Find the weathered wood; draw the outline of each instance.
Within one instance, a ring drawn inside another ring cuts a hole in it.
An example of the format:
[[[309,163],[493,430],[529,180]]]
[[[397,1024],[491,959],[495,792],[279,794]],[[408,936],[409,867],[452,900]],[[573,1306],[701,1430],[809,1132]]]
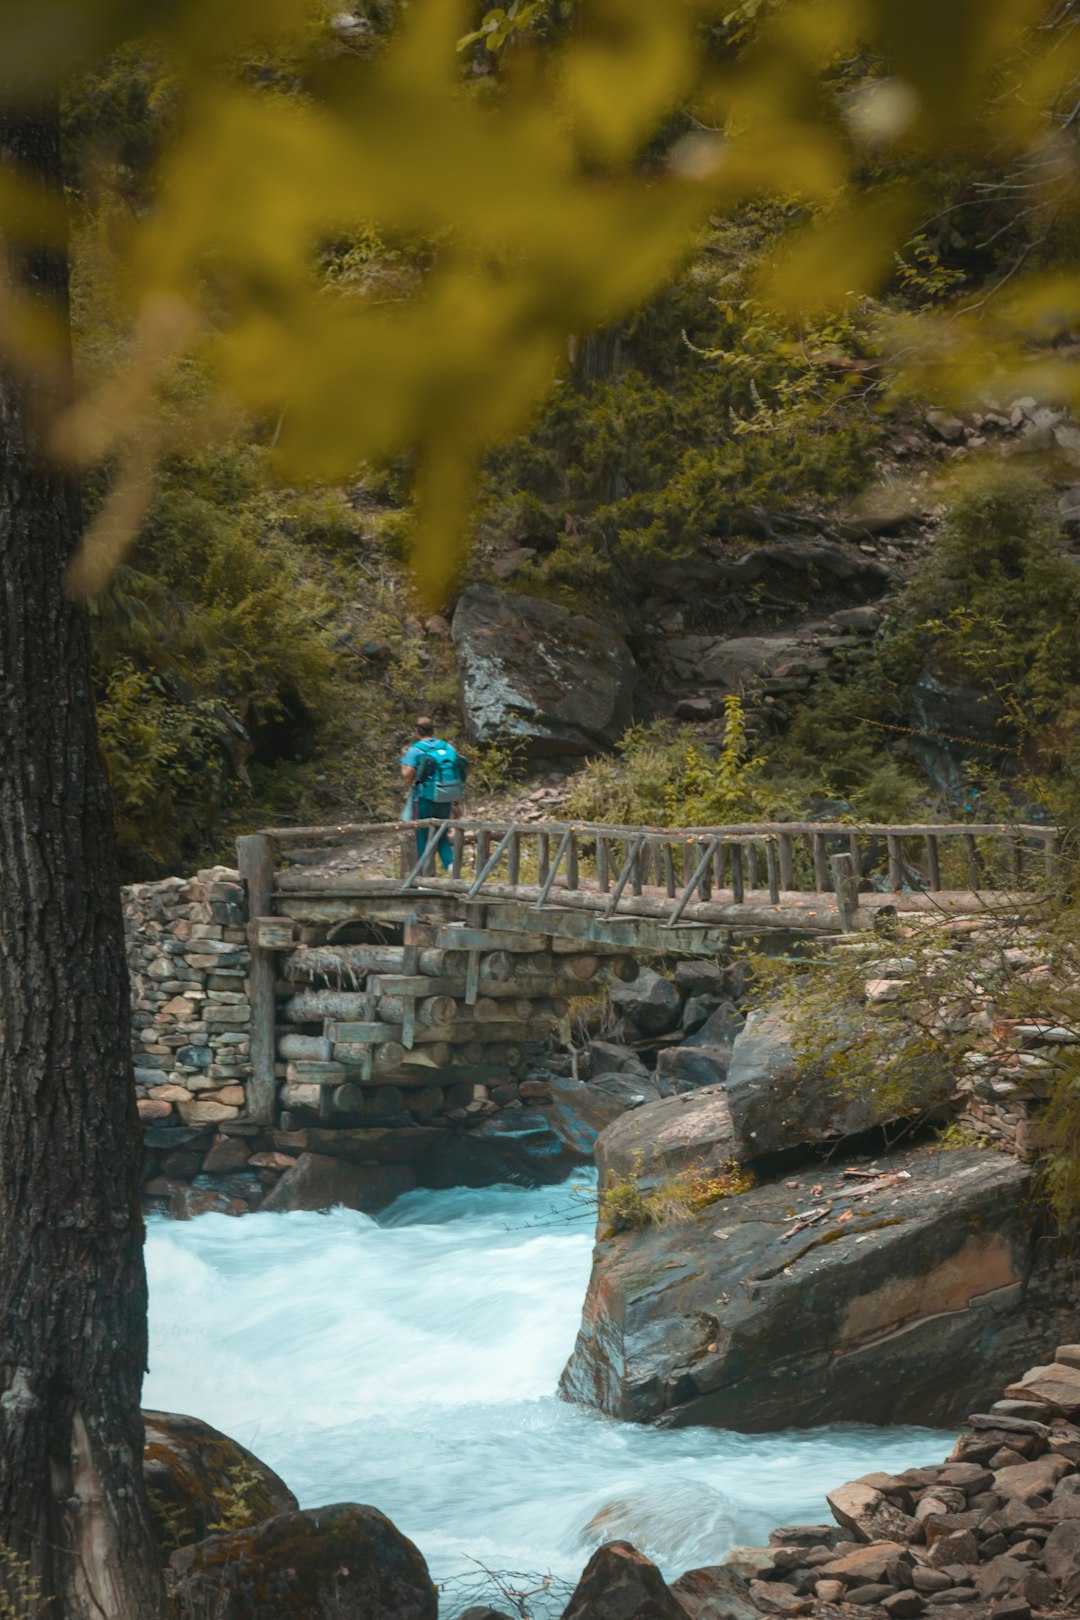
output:
[[[790,832],[783,831],[778,834],[779,876],[781,890],[791,891],[794,886],[794,866],[793,839]]]
[[[849,852],[830,856],[830,865],[841,925],[844,932],[853,932],[858,925],[858,879],[855,865]]]
[[[514,960],[507,951],[497,950],[482,956],[480,961],[479,978],[482,985],[508,983],[514,976]]]
[[[601,892],[605,894],[609,892],[610,887],[609,866],[609,847],[607,838],[602,835],[598,835],[596,841],[595,867],[598,886]]]
[[[730,864],[730,871],[732,898],[735,905],[743,905],[745,898],[745,889],[743,867],[743,849],[741,844],[731,844],[728,849]]]
[[[289,1083],[332,1084],[340,1083],[345,1077],[345,1068],[341,1063],[334,1061],[319,1062],[311,1061],[291,1061],[286,1066],[286,1079]]]
[[[289,950],[295,945],[296,925],[291,919],[272,916],[258,916],[251,919],[247,926],[247,935],[250,944],[264,950]]]
[[[358,985],[369,973],[395,973],[405,976],[437,976],[465,972],[466,953],[435,949],[419,949],[415,946],[373,945],[329,945],[296,948],[286,955],[281,965],[286,978],[303,982],[322,977],[336,977]],[[415,965],[410,973],[406,965],[407,955],[415,952]]]
[[[938,838],[934,835],[928,833],[925,838],[925,843],[928,872],[928,885],[931,890],[938,891],[942,889]]]
[[[571,831],[569,839],[566,856],[567,886],[571,889],[577,889],[579,880],[579,868],[577,832]]]
[[[621,982],[628,983],[636,981],[640,974],[640,967],[636,959],[632,957],[613,957],[605,966],[606,970],[615,978]]]
[[[479,995],[480,950],[469,950],[467,962],[465,992],[465,1000],[467,1005],[474,1005]]]
[[[776,844],[770,841],[765,847],[767,878],[768,889],[771,903],[775,906],[780,904],[780,888],[778,854]]]
[[[521,848],[521,835],[519,830],[515,830],[511,839],[508,852],[507,870],[508,880],[511,884],[518,884],[520,876]]]
[[[964,841],[967,859],[970,885],[972,890],[977,892],[981,884],[978,853],[975,834],[967,831],[964,835]]]
[[[363,1018],[366,1002],[363,993],[323,989],[298,993],[287,1001],[281,1009],[281,1017],[288,1023],[311,1023],[330,1018],[359,1020]]]
[[[407,1013],[411,1010],[417,1024],[429,1027],[443,1027],[453,1022],[459,1013],[458,1004],[451,996],[437,995],[414,1001],[411,997],[396,995],[381,996],[377,1003],[378,1018],[386,1023],[400,1023],[404,1025]]]
[[[829,887],[825,835],[819,831],[814,831],[811,835],[811,847],[814,875],[815,890],[820,894],[827,892]]]
[[[663,879],[666,892],[669,898],[674,898],[676,894],[676,886],[674,856],[674,850],[670,841],[666,841],[663,845]]]
[[[890,890],[900,892],[904,885],[904,869],[901,844],[899,837],[889,833],[886,840],[887,846],[888,880]]]
[[[288,1032],[277,1036],[276,1052],[279,1059],[291,1060],[330,1061],[332,1056],[331,1041],[323,1037],[307,1036]]]
[[[275,960],[273,952],[252,939],[250,944],[249,999],[251,1008],[249,1061],[250,1075],[246,1088],[246,1116],[256,1123],[269,1124],[275,1119],[276,1085],[274,1066],[276,1037]],[[249,917],[270,917],[273,907],[274,865],[274,841],[264,833],[240,837],[237,841],[238,871],[246,887]]]
[[[756,842],[750,841],[745,845],[746,875],[747,886],[752,893],[759,888],[759,873],[758,869],[759,861],[758,851],[759,847]]]

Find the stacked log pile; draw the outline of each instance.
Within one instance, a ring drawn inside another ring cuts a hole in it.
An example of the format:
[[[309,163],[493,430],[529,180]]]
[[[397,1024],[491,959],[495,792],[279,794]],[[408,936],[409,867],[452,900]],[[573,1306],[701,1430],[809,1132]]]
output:
[[[354,1124],[413,1124],[441,1118],[453,1123],[529,1099],[531,1082],[524,1077],[530,1058],[568,1017],[573,999],[598,993],[604,965],[622,979],[638,971],[631,958],[601,955],[545,938],[448,924],[438,927],[406,927],[407,944],[328,944],[318,935],[281,955],[276,1063],[284,1128],[317,1120]]]

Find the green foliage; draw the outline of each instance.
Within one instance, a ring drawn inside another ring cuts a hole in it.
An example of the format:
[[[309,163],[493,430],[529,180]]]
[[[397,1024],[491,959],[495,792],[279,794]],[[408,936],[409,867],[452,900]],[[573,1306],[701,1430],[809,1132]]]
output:
[[[690,731],[672,733],[664,723],[631,728],[619,743],[616,757],[603,757],[593,760],[570,781],[568,812],[574,818],[627,825],[714,826],[738,821],[772,819],[793,812],[797,805],[791,781],[776,783],[770,775],[766,759],[753,751],[746,733],[742,704],[734,693],[725,699],[725,732],[715,758],[706,757]]]
[[[47,1613],[52,1604],[44,1597],[40,1580],[33,1572],[31,1562],[17,1556],[6,1543],[0,1542],[0,1620],[37,1620]]]
[[[651,1185],[642,1183],[642,1156],[638,1154],[628,1177],[623,1178],[610,1173],[599,1198],[599,1231],[605,1239],[624,1231],[639,1231],[651,1227],[687,1223],[704,1209],[726,1198],[740,1195],[754,1187],[754,1176],[733,1161],[715,1170],[701,1166],[690,1166]]]
[[[612,589],[635,595],[647,570],[740,535],[747,510],[759,506],[774,512],[827,505],[858,490],[868,475],[881,424],[856,403],[859,374],[833,369],[836,361],[861,352],[870,341],[871,318],[863,308],[816,328],[786,326],[746,293],[749,269],[784,227],[780,210],[759,209],[734,222],[718,224],[698,240],[693,260],[668,290],[611,335],[582,346],[576,366],[526,436],[490,457],[481,506],[482,534],[538,548],[537,580],[599,597]]]

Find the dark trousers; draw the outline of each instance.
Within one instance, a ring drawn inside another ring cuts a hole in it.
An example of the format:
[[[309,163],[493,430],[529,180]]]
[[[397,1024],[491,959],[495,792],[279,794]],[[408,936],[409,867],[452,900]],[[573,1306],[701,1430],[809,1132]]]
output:
[[[414,819],[418,821],[445,819],[449,813],[451,806],[426,799],[414,796]],[[452,859],[452,848],[449,837],[444,835],[440,840],[437,853],[444,870],[449,869]],[[423,854],[428,842],[429,828],[418,827],[416,833],[418,860]]]

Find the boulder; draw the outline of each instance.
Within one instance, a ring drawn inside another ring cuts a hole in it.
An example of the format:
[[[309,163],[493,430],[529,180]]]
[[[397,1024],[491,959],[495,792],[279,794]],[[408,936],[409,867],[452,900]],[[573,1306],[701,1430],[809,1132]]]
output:
[[[690,997],[707,994],[721,997],[724,992],[724,969],[719,963],[704,956],[681,960],[676,964],[673,975],[676,986]]]
[[[718,998],[718,1004],[708,1015],[704,1022],[692,1033],[688,1033],[685,1044],[692,1046],[704,1046],[717,1047],[730,1051],[745,1022],[744,1016],[729,998]]]
[[[674,982],[645,967],[632,983],[613,982],[609,991],[611,1002],[625,1016],[629,1017],[636,1028],[646,1035],[667,1033],[678,1025],[683,1000]]]
[[[688,1571],[671,1584],[670,1590],[690,1620],[757,1620],[760,1612],[751,1599],[747,1581],[734,1570],[722,1565],[714,1565]]]
[[[696,635],[668,639],[663,647],[663,656],[676,680],[733,691],[742,691],[773,675],[778,666],[798,657],[806,650],[798,636],[776,634],[727,638]]]
[[[614,1073],[602,1074],[590,1082],[592,1089],[604,1092],[618,1100],[623,1110],[628,1110],[659,1100],[660,1094],[656,1086],[647,1075],[640,1076],[634,1071],[621,1071]]]
[[[437,1620],[437,1595],[421,1553],[380,1511],[365,1505],[339,1504],[273,1517],[254,1527],[218,1534],[173,1554],[168,1567],[174,1583],[172,1612],[181,1620]]]
[[[894,1544],[913,1540],[919,1532],[918,1522],[891,1503],[882,1491],[863,1481],[853,1481],[836,1488],[826,1495],[829,1507],[838,1523],[860,1541],[876,1544],[883,1559],[896,1549]],[[865,1580],[883,1579],[882,1574],[873,1575],[865,1566],[860,1566],[860,1573]],[[841,1576],[840,1568],[826,1565],[827,1574]]]
[[[1064,1596],[1071,1602],[1080,1597],[1080,1522],[1070,1519],[1055,1526],[1046,1541],[1041,1561],[1048,1574],[1062,1590]]]
[[[389,1206],[396,1198],[417,1186],[415,1174],[403,1165],[356,1164],[341,1158],[308,1152],[300,1155],[295,1164],[284,1173],[262,1202],[261,1208],[268,1211],[321,1210],[342,1206],[373,1215]]]
[[[656,1566],[627,1542],[614,1540],[600,1547],[590,1560],[569,1603],[563,1612],[562,1620],[686,1620],[686,1613],[672,1594]]]
[[[602,1132],[596,1143],[596,1161],[600,1186],[610,1178],[623,1180],[632,1177],[642,1186],[653,1185],[687,1168],[699,1166],[707,1170],[717,1170],[732,1161],[735,1144],[730,1112],[724,1087],[715,1085],[645,1105],[620,1118]]]
[[[145,1439],[143,1468],[155,1537],[163,1558],[179,1547],[198,1542],[227,1523],[230,1529],[247,1528],[275,1515],[299,1509],[298,1500],[274,1471],[240,1444],[204,1422],[191,1416],[144,1410]]]
[[[542,1109],[550,1128],[563,1144],[568,1154],[573,1155],[580,1164],[591,1164],[598,1135],[625,1111],[626,1105],[616,1094],[571,1078],[549,1074],[544,1078],[552,1101]]]
[[[681,1029],[689,1035],[700,1029],[723,1004],[723,998],[711,993],[702,993],[691,996],[683,1007],[680,1022]]]
[[[843,1089],[798,1062],[790,1044],[790,1031],[782,1011],[772,1008],[751,1013],[734,1041],[726,1083],[736,1134],[740,1143],[739,1158],[746,1159],[852,1136],[896,1117],[898,1105],[888,1092],[878,1092],[872,1071],[860,1076],[854,1068],[851,1077],[858,1084]],[[946,1099],[942,1083],[929,1076],[923,1089],[904,1101],[905,1112],[912,1113],[939,1108]]]
[[[648,1072],[632,1049],[622,1044],[599,1040],[590,1042],[588,1053],[591,1075],[595,1078],[606,1073],[621,1072],[628,1072],[645,1076]]]
[[[769,1183],[710,1206],[684,1224],[622,1233],[598,1243],[578,1341],[560,1382],[563,1394],[624,1420],[709,1425],[751,1432],[837,1422],[950,1424],[994,1397],[1026,1355],[1030,1321],[1039,1321],[1042,1336],[1067,1338],[1078,1314],[1064,1250],[1048,1242],[1032,1243],[1029,1168],[1008,1156],[964,1149],[944,1153],[911,1147],[888,1157],[878,1191],[856,1188],[834,1169],[817,1171],[821,1191]],[[642,1109],[618,1122],[599,1138],[598,1155],[605,1167],[627,1164],[624,1130],[641,1127]],[[708,1092],[660,1103],[667,1118],[702,1106]],[[723,1109],[718,1107],[714,1135],[718,1152],[725,1151]]]
[[[731,1048],[687,1045],[664,1048],[657,1056],[656,1087],[661,1097],[668,1098],[690,1091],[722,1084],[728,1072]]]
[[[472,585],[461,594],[453,617],[452,632],[459,665],[463,710],[469,737],[475,742],[515,739],[532,755],[583,754],[612,747],[630,723],[638,669],[624,641],[613,630],[546,600],[508,593],[490,585]]]

